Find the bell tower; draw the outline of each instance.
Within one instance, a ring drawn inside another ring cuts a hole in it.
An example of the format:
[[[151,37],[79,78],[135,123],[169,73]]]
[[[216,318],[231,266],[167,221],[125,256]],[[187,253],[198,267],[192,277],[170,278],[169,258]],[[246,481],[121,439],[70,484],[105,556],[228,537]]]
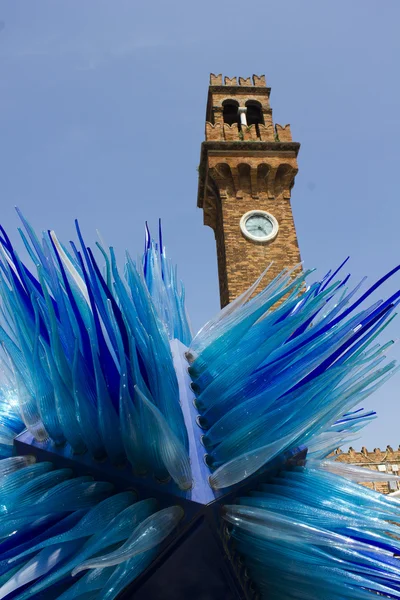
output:
[[[199,171],[198,206],[203,209],[204,223],[214,230],[216,240],[221,307],[225,306],[249,287],[272,261],[273,264],[264,281],[264,286],[285,267],[291,268],[301,261],[290,200],[291,192],[298,169],[297,158],[300,144],[292,141],[290,126],[273,125],[270,103],[270,88],[266,87],[265,76],[255,76],[251,78],[229,78],[211,74],[206,115],[205,140],[202,144]]]

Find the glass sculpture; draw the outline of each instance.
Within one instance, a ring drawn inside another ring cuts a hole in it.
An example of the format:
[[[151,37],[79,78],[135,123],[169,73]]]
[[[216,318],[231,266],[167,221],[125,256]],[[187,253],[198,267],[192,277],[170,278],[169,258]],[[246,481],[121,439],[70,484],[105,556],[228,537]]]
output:
[[[357,485],[367,477],[363,469],[337,463],[328,456],[338,447],[352,440],[376,415],[359,405],[397,371],[396,361],[385,358],[394,341],[380,342],[380,334],[394,317],[400,294],[371,302],[369,297],[400,269],[396,268],[364,291],[364,280],[352,286],[349,275],[341,276],[347,261],[318,281],[312,281],[312,271],[284,271],[263,288],[265,274],[246,292],[221,311],[193,337],[186,312],[184,289],[163,247],[161,224],[156,242],[146,227],[144,256],[135,262],[127,252],[122,269],[118,267],[114,250],[98,243],[96,252],[87,246],[76,221],[77,244],[64,245],[51,230],[38,237],[19,210],[23,228],[19,229],[27,259],[22,260],[4,229],[0,227],[1,364],[0,418],[0,599],[140,598],[140,586],[162,578],[163,564],[206,524],[216,533],[202,554],[210,553],[214,542],[226,569],[231,569],[230,598],[329,599],[400,598],[400,502]],[[398,479],[395,475],[368,472],[368,479]],[[184,576],[178,568],[168,576],[178,580]]]

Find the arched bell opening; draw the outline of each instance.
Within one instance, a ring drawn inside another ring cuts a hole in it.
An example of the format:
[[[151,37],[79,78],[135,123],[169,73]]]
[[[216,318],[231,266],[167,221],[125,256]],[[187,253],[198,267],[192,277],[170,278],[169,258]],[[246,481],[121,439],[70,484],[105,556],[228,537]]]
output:
[[[223,101],[222,105],[223,107],[223,122],[231,126],[236,123],[240,130],[240,121],[238,109],[239,108],[239,104],[237,101],[230,99]]]
[[[252,100],[248,100],[245,105],[247,109],[246,113],[247,123],[248,126],[255,125],[257,136],[260,137],[260,133],[259,124],[265,124],[261,105],[258,101]]]

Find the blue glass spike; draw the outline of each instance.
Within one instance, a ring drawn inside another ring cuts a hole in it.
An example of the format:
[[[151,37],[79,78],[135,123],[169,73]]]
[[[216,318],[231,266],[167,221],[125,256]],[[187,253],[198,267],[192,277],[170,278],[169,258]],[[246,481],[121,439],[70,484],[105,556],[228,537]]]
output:
[[[124,492],[107,498],[87,511],[77,511],[65,519],[62,527],[53,527],[48,533],[46,538],[35,540],[35,544],[30,546],[27,550],[10,559],[10,564],[23,557],[28,556],[46,547],[76,539],[88,538],[92,535],[97,533],[102,527],[105,527],[123,510],[134,503],[135,499],[135,495],[131,492]]]
[[[169,426],[165,418],[149,398],[144,395],[137,386],[135,386],[136,398],[138,404],[141,408],[141,412],[145,411],[147,413],[148,423],[150,425],[149,432],[156,443],[162,460],[166,469],[181,490],[187,490],[192,488],[192,478],[189,455],[186,449]]]
[[[21,281],[23,286],[25,286],[25,281],[24,274],[17,256],[11,243],[5,231],[0,224],[0,231],[4,234],[4,239],[2,243],[4,247],[3,252],[7,254],[12,262],[17,273]],[[15,272],[11,269],[10,269],[12,276]]]
[[[89,261],[87,270],[85,266],[80,252],[76,250],[76,254],[83,273],[93,314],[98,312],[101,320],[105,328],[108,337],[111,343],[111,348],[115,353],[117,350],[117,346],[114,331],[109,319],[108,312],[106,307],[107,303],[107,299],[105,295],[99,287],[96,274],[90,261]],[[98,336],[104,338],[101,328],[98,331]]]
[[[118,332],[115,324],[119,350],[120,368],[121,372],[120,385],[119,411],[120,417],[121,435],[126,455],[135,472],[139,474],[144,474],[147,470],[147,457],[145,451],[146,447],[143,442],[144,437],[147,432],[141,427],[140,416],[137,409],[132,400],[130,389],[132,385],[130,373],[128,371],[126,358],[122,343],[121,337]],[[110,308],[110,317],[114,318],[111,307]]]
[[[353,357],[361,356],[360,352],[370,344],[389,324],[396,315],[389,315],[395,309],[393,308],[386,312],[385,312],[381,318],[377,318],[375,323],[371,321],[371,329],[363,332],[365,334],[336,361],[339,365],[349,360]],[[372,360],[375,356],[375,354],[367,358],[367,360]],[[380,350],[377,355],[381,354]]]
[[[68,542],[57,547],[53,548],[47,548],[43,550],[36,556],[30,560],[16,572],[14,576],[9,579],[0,589],[0,598],[7,596],[30,583],[45,576],[55,568],[73,556],[79,549],[81,544],[79,540],[78,541]],[[16,597],[30,597],[30,589]]]
[[[400,269],[400,266],[399,266],[369,289],[362,297],[355,302],[346,310],[342,314],[337,317],[330,323],[330,327],[332,327],[342,320],[352,312],[356,307],[360,305],[364,298],[369,296],[374,291],[391,276]],[[400,296],[400,290],[394,294],[387,300],[383,303],[378,306],[375,311],[383,312],[388,309],[392,308]]]
[[[68,441],[73,449],[77,454],[82,453],[86,450],[86,446],[82,437],[76,418],[75,403],[70,391],[65,385],[58,371],[51,352],[49,348],[44,347],[51,374],[52,381],[54,388],[55,403],[57,416],[59,422],[64,436]]]
[[[123,318],[120,310],[111,292],[107,287],[106,283],[95,260],[92,252],[90,248],[88,248],[88,252],[90,256],[90,259],[101,286],[107,298],[107,300],[111,302],[113,312],[121,334],[124,346],[125,352],[127,355],[129,352],[129,345],[127,332]]]
[[[31,381],[30,373],[24,360],[23,354],[15,343],[0,325],[0,342],[2,346],[4,351],[8,354],[11,359],[13,364],[22,378],[25,384],[29,386]]]
[[[145,519],[135,528],[130,536],[124,544],[116,550],[103,555],[92,558],[83,562],[74,570],[73,575],[85,569],[104,568],[120,564],[140,554],[160,545],[164,539],[170,535],[184,515],[183,507],[177,506],[172,506],[161,510]]]
[[[3,226],[0,225],[0,231],[2,235],[2,238],[0,235],[0,242],[8,251],[12,250],[12,245],[10,240],[6,232],[3,227]]]
[[[78,251],[75,244],[73,240],[70,240],[69,243],[72,249],[74,258],[75,258],[76,264],[80,264],[79,256],[78,255]]]
[[[320,292],[323,292],[324,290],[329,284],[336,276],[341,270],[348,261],[350,257],[348,255],[347,257],[323,284],[320,289]]]
[[[107,312],[104,307],[104,303],[102,300],[98,282],[99,280],[96,273],[100,273],[93,255],[86,246],[79,226],[78,220],[76,218],[75,225],[82,250],[89,272],[88,276],[86,278],[86,285],[92,288],[92,292],[104,323],[107,329],[108,335],[111,335],[111,328],[108,323]],[[78,253],[73,242],[71,244],[77,257],[78,262],[83,272],[85,269],[84,262],[80,253]],[[107,285],[104,281],[104,287],[100,281],[104,291],[108,290],[110,294],[111,292],[107,287]],[[112,337],[110,341],[114,341]],[[115,346],[113,350],[117,350]],[[109,297],[106,292],[106,297]],[[95,268],[93,263],[97,266]]]
[[[315,320],[318,315],[324,307],[320,306],[291,336],[290,339],[291,340],[299,336],[304,333]],[[327,297],[324,304],[328,304],[334,297],[336,292],[338,288],[335,291],[335,293]],[[318,295],[322,294],[321,290]]]
[[[56,317],[58,314],[58,318],[60,325],[62,342],[65,348],[66,354],[69,360],[72,360],[73,352],[73,340],[74,338],[73,329],[65,301],[65,295],[63,291],[53,259],[52,250],[49,245],[47,236],[43,236],[43,251],[46,257],[46,266],[42,265],[44,278],[48,285],[54,298],[57,308]],[[40,305],[41,297],[35,301]],[[45,316],[42,311],[42,315],[45,320]],[[42,287],[42,294],[43,296],[43,285]]]
[[[126,540],[129,536],[133,528],[155,511],[156,503],[154,499],[150,499],[139,502],[124,510],[117,516],[103,529],[90,538],[73,557],[57,569],[52,571],[47,577],[42,578],[27,591],[23,593],[19,596],[19,600],[26,600],[30,599],[32,594],[38,593],[61,579],[88,558],[108,547],[119,542]]]
[[[97,398],[99,431],[103,441],[104,447],[113,464],[120,465],[125,462],[125,455],[121,437],[120,423],[118,413],[113,404],[110,395],[100,364],[96,349],[95,347],[92,347],[92,353],[95,376]],[[114,435],[109,435],[110,429]]]
[[[35,251],[39,260],[45,269],[47,264],[46,258],[42,250],[40,242],[33,229],[29,223],[25,218],[23,214],[19,208],[15,206],[15,209],[29,237]],[[36,261],[33,262],[36,264]]]
[[[38,544],[52,536],[64,533],[76,524],[82,517],[85,511],[79,510],[70,514],[62,514],[55,515],[51,514],[47,516],[38,518],[27,524],[25,528],[21,528],[17,533],[9,537],[8,550],[4,542],[0,545],[0,550],[3,564],[6,563],[10,567],[14,562],[19,563],[21,559],[20,555],[31,548],[33,543]],[[2,570],[6,570],[5,564]]]
[[[105,260],[106,270],[106,283],[108,288],[110,289],[112,288],[111,273],[110,261],[108,256],[105,250],[102,245],[98,242],[96,242],[96,245],[103,256],[104,260]]]
[[[34,313],[30,298],[25,289],[21,283],[19,279],[12,269],[9,269],[10,280],[13,287],[15,291],[16,297],[19,301],[21,305],[21,309],[26,311],[27,316],[33,324]],[[47,335],[48,336],[46,328],[42,324],[41,329],[41,333],[46,340]]]
[[[115,570],[114,566],[109,568],[92,569],[70,586],[67,590],[57,597],[57,600],[74,600],[78,598],[86,600],[98,600],[100,594],[102,589],[108,590],[110,589],[108,581]]]
[[[145,239],[144,250],[142,260],[143,270],[145,278],[146,278],[147,274],[148,254],[147,252],[149,244],[149,234],[147,224],[147,222],[145,222]]]
[[[145,221],[145,234],[147,246],[146,250],[149,250],[151,245],[151,235],[147,221]]]
[[[102,439],[99,429],[95,381],[85,362],[83,357],[80,352],[78,341],[76,341],[72,373],[73,389],[77,421],[80,428],[82,437],[94,459],[101,459],[105,458],[105,451]]]
[[[148,389],[149,387],[149,379],[146,366],[146,362],[143,357],[144,353],[144,346],[146,343],[138,330],[141,326],[135,306],[128,294],[119,274],[117,267],[113,248],[110,248],[112,275],[113,273],[115,288],[122,311],[127,322],[127,326],[130,330],[130,335],[135,337],[137,340],[136,346],[138,362],[140,373],[144,380]]]
[[[322,373],[342,355],[350,347],[357,348],[357,346],[353,347],[353,344],[369,329],[375,325],[380,328],[381,324],[381,319],[386,319],[390,306],[382,310],[376,315],[371,318],[370,321],[360,327],[359,331],[354,334],[351,338],[346,341],[329,357],[301,381],[297,384],[295,388],[305,384],[313,378]]]
[[[318,282],[308,287],[304,292],[300,298],[300,300],[296,295],[296,301],[294,304],[289,302],[286,298],[281,309],[276,311],[278,317],[276,320],[277,323],[285,319],[295,311],[297,312],[313,297],[317,296]]]
[[[7,248],[4,252],[8,251],[10,259],[14,267],[14,269],[10,267],[7,261],[7,269],[15,288],[17,289],[21,298],[29,311],[30,308],[29,297],[33,290],[37,294],[41,295],[41,288],[38,281],[36,279],[19,259],[19,258],[10,242],[8,240]],[[57,307],[54,301],[54,307],[57,313]]]
[[[107,583],[100,592],[97,600],[113,600],[117,598],[123,590],[149,566],[157,554],[157,549],[152,549],[133,557],[117,566],[110,577]]]
[[[163,253],[164,255],[163,237],[162,232],[162,228],[161,217],[159,220],[159,247],[161,256]]]
[[[53,386],[47,375],[47,373],[43,367],[44,360],[44,353],[39,353],[40,349],[39,334],[39,326],[38,319],[36,319],[35,334],[35,339],[33,351],[33,388],[38,407],[39,412],[45,428],[54,442],[59,445],[65,442],[65,438],[63,434],[57,414]],[[34,305],[36,315],[38,310],[36,305]]]
[[[88,359],[90,358],[90,343],[85,325],[73,294],[61,259],[55,244],[49,232],[48,233],[50,242],[54,253],[56,257],[61,274],[63,283],[67,294],[68,299],[77,322],[82,342],[83,355]]]
[[[96,335],[95,344],[99,351],[99,358],[103,373],[108,386],[108,391],[113,404],[118,414],[119,375],[116,364],[105,339],[98,315],[98,305],[95,300],[90,282],[79,252],[78,257],[80,261],[85,283],[87,288],[89,299]],[[112,329],[111,333],[114,337],[114,332]],[[108,322],[108,314],[105,316]],[[99,303],[102,303],[101,298]]]
[[[377,289],[400,269],[400,265],[379,280],[372,286],[357,300],[353,304],[332,320],[331,320],[325,325],[322,323],[320,327],[316,328],[316,331],[312,332],[311,333],[307,341],[311,341],[327,332],[330,329],[339,323],[349,315],[367,298]],[[382,309],[396,301],[400,294],[400,292],[397,292],[386,301],[384,305],[381,304],[380,308]],[[301,339],[298,344],[291,348],[291,352],[299,350],[303,345]]]
[[[38,441],[43,441],[47,439],[48,435],[41,418],[36,399],[33,393],[33,384],[30,390],[28,388],[16,369],[15,374],[15,378],[17,386],[18,400],[18,404],[21,417],[26,427]]]
[[[145,248],[144,253],[150,248],[151,242],[151,236],[147,221],[145,221]]]
[[[59,326],[50,300],[50,296],[44,279],[41,265],[38,265],[38,275],[41,282],[45,300],[45,306],[47,310],[47,319],[48,323],[50,344],[48,344],[49,349],[51,347],[52,352],[61,376],[65,384],[69,387],[71,382],[70,365],[67,359],[62,343],[60,334],[62,330]],[[38,304],[40,307],[40,303],[38,300]]]
[[[341,283],[339,287],[344,287],[347,283],[349,280],[351,276],[352,275],[348,274]]]
[[[228,519],[233,525],[231,533],[248,565],[256,558],[258,567],[251,572],[258,586],[268,586],[268,597],[273,590],[277,590],[276,598],[292,589],[298,594],[300,584],[306,598],[313,599],[318,588],[314,571],[306,566],[313,564],[322,569],[321,582],[329,581],[330,593],[335,600],[339,600],[344,597],[353,599],[368,597],[357,593],[360,588],[369,589],[396,597],[394,591],[398,586],[399,566],[396,560],[387,555],[389,545],[397,546],[385,532],[385,525],[380,526],[379,519],[385,516],[379,512],[379,496],[364,496],[361,501],[357,485],[346,482],[342,490],[331,484],[345,480],[337,476],[332,479],[314,469],[311,480],[307,473],[307,468],[298,473],[283,472],[276,482],[283,485],[287,480],[288,486],[264,484],[261,492],[240,500],[240,505],[249,507],[248,511],[236,512],[227,507]],[[302,531],[311,526],[309,543],[305,544],[301,541]],[[331,545],[321,543],[324,536],[327,542],[332,534],[337,540]],[[264,508],[255,512],[249,508],[254,505]],[[286,561],[290,557],[293,566],[288,569]],[[397,509],[393,505],[389,511],[392,515]],[[347,578],[350,572],[355,572],[351,579]],[[285,521],[292,524],[286,529]],[[321,598],[324,593],[321,587]],[[370,527],[376,530],[372,533]]]

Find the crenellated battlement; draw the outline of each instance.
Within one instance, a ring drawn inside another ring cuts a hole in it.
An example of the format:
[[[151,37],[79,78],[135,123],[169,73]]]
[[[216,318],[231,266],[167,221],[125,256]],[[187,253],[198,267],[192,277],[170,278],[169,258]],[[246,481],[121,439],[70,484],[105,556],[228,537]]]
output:
[[[251,125],[239,128],[235,122],[231,125],[221,122],[212,123],[206,120],[205,129],[205,135],[206,141],[257,141],[280,142],[293,142],[289,123],[284,126],[277,124],[273,126],[272,122],[268,122],[264,124]]]
[[[270,104],[270,88],[266,87],[266,80],[265,75],[254,75],[250,77],[229,77],[211,73],[210,78],[210,83],[206,116],[206,141],[276,142],[289,143],[293,142],[290,125],[273,124],[272,111]]]
[[[339,462],[357,466],[361,466],[373,471],[377,471],[383,474],[394,475],[400,475],[400,446],[394,450],[389,444],[384,451],[379,448],[374,448],[372,451],[363,446],[360,451],[354,450],[351,446],[346,453],[338,448],[330,458],[334,458]],[[398,487],[397,482],[381,481],[377,482],[372,482],[364,485],[370,488],[385,494],[397,491]]]
[[[210,86],[237,86],[248,87],[252,86],[257,87],[266,87],[266,80],[265,75],[255,75],[255,74],[251,77],[243,78],[245,77],[233,77],[231,78],[226,76],[223,78],[222,74],[217,74],[210,73]]]
[[[379,448],[375,448],[370,452],[364,445],[359,452],[350,447],[347,452],[343,452],[340,448],[335,451],[334,455],[342,462],[346,462],[349,464],[354,464],[354,459],[359,459],[359,463],[374,462],[378,463],[384,460],[389,461],[400,461],[400,444],[397,449],[393,449],[390,445],[387,445],[386,449],[382,450]]]
[[[292,135],[290,125],[291,124],[287,124],[283,126],[279,124],[275,124],[275,131],[277,139],[277,141],[286,142],[291,142],[292,140]]]

